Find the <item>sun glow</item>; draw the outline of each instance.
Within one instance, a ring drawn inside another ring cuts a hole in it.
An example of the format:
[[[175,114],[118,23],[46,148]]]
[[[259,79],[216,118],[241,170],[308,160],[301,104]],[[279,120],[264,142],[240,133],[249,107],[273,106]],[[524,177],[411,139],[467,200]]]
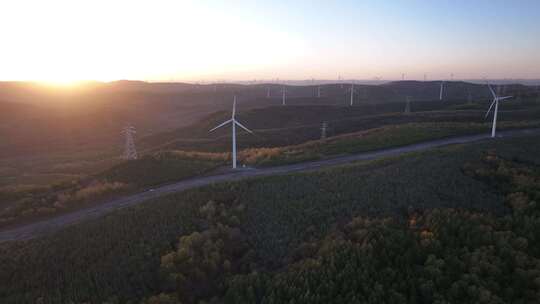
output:
[[[214,9],[210,9],[197,1],[93,1],[59,0],[47,1],[19,0],[0,5],[0,28],[15,29],[3,34],[0,80],[6,75],[11,79],[41,81],[57,84],[71,84],[85,80],[107,81],[121,79],[157,80],[174,78],[186,79],[234,71],[240,72],[244,70],[283,63],[300,53],[301,43],[285,33],[276,32],[254,24],[246,27],[244,23]],[[278,47],[277,41],[288,44],[287,50]]]
[[[50,79],[48,80],[34,80],[37,82],[49,87],[66,88],[71,88],[78,87],[84,84],[84,81],[80,80],[70,79],[58,79],[54,80]]]
[[[111,81],[121,79],[131,79],[155,81],[232,80],[286,78],[290,79],[323,78],[370,78],[397,79],[405,72],[407,79],[421,79],[426,72],[430,79],[446,78],[453,72],[460,78],[480,78],[486,75],[490,77],[536,78],[540,67],[539,49],[538,4],[509,5],[502,2],[469,1],[472,11],[463,15],[462,6],[447,2],[442,11],[437,1],[337,1],[284,1],[164,0],[14,0],[0,2],[0,80],[27,80],[66,84],[87,80]],[[491,18],[495,11],[508,22],[494,24]]]

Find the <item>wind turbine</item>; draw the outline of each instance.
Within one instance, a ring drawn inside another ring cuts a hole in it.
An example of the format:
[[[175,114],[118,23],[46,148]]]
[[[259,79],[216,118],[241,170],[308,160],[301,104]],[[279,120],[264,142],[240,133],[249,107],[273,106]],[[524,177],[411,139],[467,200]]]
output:
[[[444,85],[444,81],[441,81],[440,88],[440,93],[439,100],[441,100],[442,102],[443,98]]]
[[[493,96],[493,101],[490,106],[487,112],[486,113],[485,118],[487,118],[490,112],[495,104],[493,120],[491,137],[494,138],[496,134],[496,125],[497,121],[498,109],[499,101],[505,100],[513,97],[509,96],[499,97],[492,88],[489,84],[490,83],[487,84]]]
[[[210,130],[209,132],[213,132],[213,131],[226,125],[230,123],[232,124],[232,162],[233,160],[232,169],[236,169],[237,165],[236,140],[236,126],[238,126],[250,133],[254,133],[239,122],[235,119],[236,105],[236,94],[234,97],[232,113],[231,119],[224,122]]]
[[[270,98],[271,95],[269,94],[271,94],[270,89],[270,87],[267,87],[266,97],[267,99]]]
[[[350,106],[354,105],[353,104],[354,99],[354,95],[356,92],[356,90],[354,88],[354,83],[351,83],[351,87],[347,90],[350,92]]]
[[[406,96],[406,104],[404,112],[406,114],[410,114],[411,110],[410,101],[410,96]]]
[[[321,87],[320,84],[317,88],[317,98],[321,98]]]
[[[282,105],[285,106],[286,104],[286,90],[284,86],[282,89]]]

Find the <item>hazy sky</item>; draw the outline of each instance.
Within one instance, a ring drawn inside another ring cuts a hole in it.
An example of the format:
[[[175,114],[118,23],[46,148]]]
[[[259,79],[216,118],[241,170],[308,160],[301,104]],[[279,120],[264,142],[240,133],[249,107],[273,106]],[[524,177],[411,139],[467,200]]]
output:
[[[404,72],[407,79],[422,79],[425,72],[429,79],[449,78],[452,72],[456,78],[540,78],[540,0],[464,0],[326,1],[227,1],[101,0],[1,0],[0,5],[0,80],[34,80],[57,81],[133,79],[150,80],[173,80],[304,79],[335,79],[340,75],[344,78],[368,79],[372,78],[399,79]]]

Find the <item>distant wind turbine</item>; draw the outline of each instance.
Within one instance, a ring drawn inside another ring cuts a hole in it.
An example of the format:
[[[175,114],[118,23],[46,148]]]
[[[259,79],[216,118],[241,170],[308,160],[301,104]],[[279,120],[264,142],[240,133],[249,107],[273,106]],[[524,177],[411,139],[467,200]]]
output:
[[[404,112],[406,114],[410,114],[411,110],[410,101],[410,97],[408,96],[406,96],[406,104]]]
[[[270,98],[270,87],[267,87],[266,98]]]
[[[320,84],[317,88],[317,98],[321,98],[321,87]]]
[[[490,112],[495,104],[493,120],[491,137],[494,138],[496,134],[496,125],[497,121],[498,109],[499,101],[505,100],[513,97],[509,96],[499,97],[492,88],[489,84],[490,83],[487,84],[493,96],[493,101],[490,106],[487,112],[486,113],[485,118],[487,118]]]
[[[282,89],[282,105],[285,106],[286,104],[286,89],[284,86]]]
[[[231,119],[224,122],[210,130],[209,132],[213,132],[213,131],[226,125],[230,123],[232,124],[232,159],[233,163],[232,164],[232,168],[235,169],[237,168],[237,164],[236,131],[236,126],[238,126],[250,133],[254,133],[239,122],[235,119],[236,105],[236,94],[234,97],[232,113]]]
[[[441,81],[440,88],[440,93],[439,100],[441,100],[442,102],[443,98],[444,85],[444,81]]]
[[[356,90],[354,88],[354,83],[351,83],[351,87],[348,90],[349,93],[350,91],[350,106],[354,105],[353,104],[354,99],[354,95],[356,92]]]

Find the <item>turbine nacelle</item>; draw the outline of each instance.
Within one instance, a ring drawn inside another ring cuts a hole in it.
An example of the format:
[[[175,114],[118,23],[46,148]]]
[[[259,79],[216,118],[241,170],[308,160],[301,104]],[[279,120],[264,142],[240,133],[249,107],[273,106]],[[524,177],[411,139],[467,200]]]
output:
[[[506,100],[511,98],[514,96],[507,96],[499,97],[495,92],[489,83],[488,86],[493,97],[493,100],[487,112],[486,113],[485,118],[487,118],[493,107],[495,105],[500,101]]]

